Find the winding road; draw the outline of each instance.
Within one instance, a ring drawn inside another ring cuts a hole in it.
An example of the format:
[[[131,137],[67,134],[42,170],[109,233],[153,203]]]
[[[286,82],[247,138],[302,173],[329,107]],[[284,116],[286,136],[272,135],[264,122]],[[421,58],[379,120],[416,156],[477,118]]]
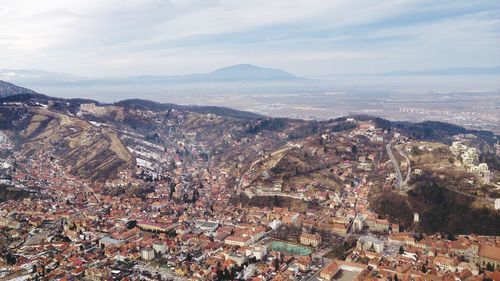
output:
[[[397,188],[401,189],[405,189],[407,186],[411,173],[411,163],[409,158],[397,147],[396,148],[396,149],[400,155],[406,159],[407,163],[407,171],[405,179],[403,180],[399,165],[396,160],[392,151],[391,146],[392,142],[391,142],[386,145],[386,149],[390,158],[391,161],[395,169],[398,181],[397,186]]]
[[[394,170],[395,169],[398,182],[396,187],[401,189],[401,188],[403,184],[403,180],[399,166],[394,156],[392,151],[391,146],[392,143],[391,142],[386,145],[386,149],[387,151],[393,166],[394,166]]]
[[[396,146],[397,147],[395,147],[399,154],[405,158],[407,162],[407,173],[402,185],[403,187],[407,187],[408,181],[410,180],[411,170],[411,163],[409,157],[405,154]]]

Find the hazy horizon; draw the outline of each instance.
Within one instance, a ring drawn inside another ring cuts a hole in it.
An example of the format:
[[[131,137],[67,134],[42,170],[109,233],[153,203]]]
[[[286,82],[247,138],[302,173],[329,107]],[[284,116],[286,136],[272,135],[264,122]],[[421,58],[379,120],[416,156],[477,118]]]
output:
[[[442,120],[470,127],[482,126],[499,132],[500,86],[500,2],[485,0],[471,1],[401,0],[372,1],[320,0],[316,1],[294,0],[262,1],[188,0],[68,1],[48,0],[42,5],[34,5],[26,0],[7,0],[0,3],[0,48],[0,79],[52,96],[67,98],[86,98],[108,103],[126,99],[139,98],[168,103],[224,106],[275,116],[307,118],[328,118],[355,112],[406,120]],[[222,74],[216,71],[228,67]],[[240,64],[251,65],[241,69]]]
[[[496,1],[419,1],[413,0],[380,2],[332,0],[307,1],[301,0],[272,2],[256,0],[239,3],[232,1],[177,0],[165,1],[138,0],[128,1],[70,1],[48,0],[42,5],[34,5],[26,0],[7,0],[0,2],[0,21],[3,27],[0,31],[0,69],[39,69],[54,72],[70,73],[85,77],[187,74],[209,72],[223,66],[245,63],[284,69],[300,77],[327,77],[356,73],[382,73],[403,70],[442,69],[460,67],[492,67],[500,65],[500,3]]]

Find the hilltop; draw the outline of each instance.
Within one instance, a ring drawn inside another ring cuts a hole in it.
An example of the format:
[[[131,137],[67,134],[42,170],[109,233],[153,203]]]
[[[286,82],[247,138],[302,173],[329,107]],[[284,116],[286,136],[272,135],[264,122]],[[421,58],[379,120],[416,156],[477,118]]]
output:
[[[29,89],[25,88],[3,81],[0,80],[0,98],[2,98],[14,95],[25,94],[35,94],[37,93]]]
[[[237,81],[246,80],[292,80],[301,79],[294,75],[280,69],[266,68],[253,65],[249,64],[238,64],[240,65],[235,65],[218,69],[208,74],[207,78],[211,79],[220,80],[233,80]]]

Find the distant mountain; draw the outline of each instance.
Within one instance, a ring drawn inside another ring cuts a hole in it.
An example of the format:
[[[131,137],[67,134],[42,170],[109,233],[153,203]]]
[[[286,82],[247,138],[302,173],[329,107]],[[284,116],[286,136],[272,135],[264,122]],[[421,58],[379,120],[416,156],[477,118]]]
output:
[[[37,93],[29,89],[17,86],[13,84],[6,82],[0,80],[0,98],[4,98],[9,96],[23,94],[37,94]]]
[[[391,72],[386,73],[383,75],[392,76],[405,76],[418,75],[416,76],[423,75],[500,75],[500,66],[496,66],[494,67],[481,67],[477,68],[473,67],[463,67],[440,69],[436,69],[414,70],[402,70]]]
[[[207,78],[215,80],[235,80],[239,81],[246,80],[291,80],[300,79],[292,74],[280,69],[265,68],[253,65],[247,64],[240,64],[218,69],[207,75]]]
[[[20,83],[32,86],[37,85],[72,86],[120,85],[143,84],[173,84],[196,83],[217,83],[255,81],[279,81],[306,80],[280,69],[266,68],[248,64],[240,64],[227,67],[221,68],[209,73],[205,73],[181,75],[149,75],[122,77],[89,78],[63,73],[55,73],[38,70],[18,70],[0,69],[0,78],[15,83]]]
[[[10,82],[23,81],[39,81],[52,80],[69,81],[78,79],[82,78],[75,75],[66,73],[52,72],[42,70],[24,69],[0,69],[0,80],[6,80]]]

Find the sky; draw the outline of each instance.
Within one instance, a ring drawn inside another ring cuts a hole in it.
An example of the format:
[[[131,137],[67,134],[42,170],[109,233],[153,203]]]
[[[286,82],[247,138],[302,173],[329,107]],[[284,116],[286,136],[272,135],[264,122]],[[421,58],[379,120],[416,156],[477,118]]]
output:
[[[390,1],[352,0],[154,0],[0,0],[0,68],[15,69],[38,69],[89,76],[143,75],[147,74],[166,75],[208,72],[229,65],[247,63],[284,69],[299,76],[308,77],[321,77],[354,73],[377,73],[393,71],[462,67],[488,67],[500,65],[500,0],[394,0]]]

